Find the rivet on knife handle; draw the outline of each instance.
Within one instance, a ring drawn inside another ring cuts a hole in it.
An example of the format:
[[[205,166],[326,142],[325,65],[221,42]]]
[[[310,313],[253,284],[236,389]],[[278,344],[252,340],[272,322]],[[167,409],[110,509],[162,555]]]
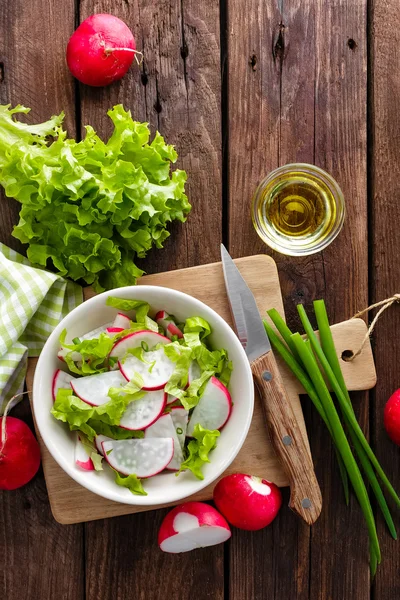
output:
[[[271,441],[290,482],[291,492],[289,507],[297,513],[310,525],[316,521],[320,514],[322,507],[322,499],[320,489],[315,474],[311,457],[298,424],[284,386],[272,350],[252,362],[251,366],[257,388],[259,392],[269,429]]]

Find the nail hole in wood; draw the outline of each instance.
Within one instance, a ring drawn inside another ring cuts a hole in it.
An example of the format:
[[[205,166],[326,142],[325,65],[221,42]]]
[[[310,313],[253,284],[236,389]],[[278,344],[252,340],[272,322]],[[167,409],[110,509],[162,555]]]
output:
[[[158,114],[162,112],[162,107],[160,102],[158,98],[154,105],[154,108],[155,110]]]
[[[188,46],[187,46],[185,42],[181,48],[181,56],[183,60],[185,60],[189,54]]]
[[[4,63],[2,62],[0,62],[0,83],[4,81]]]
[[[353,356],[353,351],[349,350],[344,350],[342,353],[341,357],[343,361],[347,362],[351,360]]]
[[[144,86],[146,86],[148,83],[148,78],[147,73],[143,72],[141,75],[141,81]]]
[[[357,48],[357,44],[354,39],[350,38],[349,38],[347,42],[348,47],[352,50],[355,50]]]

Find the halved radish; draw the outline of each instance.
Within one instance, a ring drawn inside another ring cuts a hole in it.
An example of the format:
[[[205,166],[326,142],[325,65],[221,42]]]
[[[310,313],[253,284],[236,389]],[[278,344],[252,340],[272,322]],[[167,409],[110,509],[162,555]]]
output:
[[[196,424],[200,424],[204,428],[212,430],[221,429],[229,418],[232,406],[231,396],[227,388],[215,377],[211,377],[205,388],[204,392],[198,404],[194,409],[189,422],[187,432],[187,436],[192,436]]]
[[[177,553],[184,552],[199,548],[215,545],[227,541],[231,536],[231,532],[228,524],[225,519],[216,509],[209,505],[201,502],[188,502],[175,508],[168,513],[164,519],[161,525],[158,536],[158,543],[161,550],[170,553]]]
[[[78,378],[71,382],[71,386],[75,394],[83,401],[93,406],[99,406],[111,400],[108,394],[110,387],[120,387],[126,385],[126,380],[120,372],[121,371],[109,371],[102,373]]]
[[[159,343],[164,344],[170,343],[169,339],[155,332],[147,330],[143,330],[137,332],[131,333],[119,339],[114,345],[110,353],[110,356],[120,359],[124,357],[129,349],[139,347],[144,343],[150,349]]]
[[[151,391],[141,398],[133,401],[128,405],[120,421],[120,427],[130,430],[141,430],[149,426],[158,419],[158,418],[162,413],[166,404],[166,395],[163,390],[158,390],[154,391]]]
[[[167,438],[171,437],[174,441],[174,452],[173,457],[167,468],[170,470],[178,470],[184,459],[181,445],[170,414],[164,414],[145,430],[145,439],[150,438]]]
[[[94,465],[87,447],[83,444],[81,438],[77,433],[76,437],[75,448],[75,464],[79,467],[84,470],[90,471],[95,470]]]
[[[146,362],[141,361],[140,359],[132,355],[128,355],[124,362],[119,362],[119,367],[121,372],[127,380],[131,380],[137,372],[143,379],[143,390],[156,390],[164,388],[175,369],[175,364],[166,355],[163,348],[159,348],[158,350],[146,352],[144,357]]]
[[[112,326],[114,327],[109,327],[106,329],[106,333],[111,337],[116,334],[121,332],[125,330],[123,329],[125,328],[117,327]]]
[[[185,408],[181,407],[173,407],[171,410],[170,415],[176,431],[178,439],[182,448],[184,447],[187,428],[189,412]]]
[[[52,387],[52,395],[53,401],[55,401],[57,393],[59,389],[67,389],[71,387],[70,383],[76,380],[70,374],[65,372],[58,368],[54,374],[53,378]]]
[[[188,378],[188,384],[190,385],[194,380],[199,378],[201,375],[201,370],[197,362],[198,361],[192,361],[189,367]]]
[[[98,452],[103,456],[103,451],[102,442],[109,441],[113,441],[113,438],[100,434],[96,436],[94,441]]]
[[[102,443],[104,456],[111,467],[124,475],[136,474],[139,478],[147,478],[155,475],[164,470],[168,465],[172,458],[174,449],[174,443],[172,438],[153,438],[149,439],[136,439],[112,441],[106,441]]]
[[[122,313],[118,313],[113,323],[112,327],[117,328],[121,328],[122,330],[131,328],[130,327],[130,318],[126,315]]]
[[[179,338],[183,338],[183,334],[181,330],[177,326],[170,316],[166,311],[159,311],[156,315],[155,319],[158,325],[162,327],[166,335],[171,340],[173,336],[177,336]]]

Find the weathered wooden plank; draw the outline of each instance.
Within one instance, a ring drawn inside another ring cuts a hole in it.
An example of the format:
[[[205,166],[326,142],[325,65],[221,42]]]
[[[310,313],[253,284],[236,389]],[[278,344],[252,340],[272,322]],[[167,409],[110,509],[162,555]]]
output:
[[[371,284],[371,302],[379,301],[400,290],[400,270],[397,243],[397,224],[400,218],[399,193],[400,137],[400,118],[398,108],[400,89],[399,59],[400,19],[397,2],[393,0],[376,0],[372,4],[370,39],[371,56],[370,123],[372,137],[371,160],[371,189],[370,220],[372,237],[370,242],[371,254],[370,270]],[[378,381],[372,403],[372,437],[378,458],[389,477],[399,492],[400,470],[400,450],[388,438],[383,426],[383,409],[388,398],[399,386],[398,368],[400,357],[396,336],[399,320],[398,306],[394,306],[383,315],[377,326],[374,335]],[[393,541],[388,533],[383,520],[378,517],[378,528],[383,558],[376,577],[374,589],[376,600],[387,600],[400,597],[400,554],[397,543]],[[395,527],[400,528],[399,510],[393,509]],[[391,34],[387,34],[385,23],[390,23]]]
[[[1,510],[0,529],[0,551],[3,558],[0,579],[0,595],[8,600],[40,598],[44,600],[58,597],[77,600],[83,598],[84,591],[83,568],[83,526],[63,527],[56,523],[51,514],[42,472],[32,481],[18,491],[0,493]],[[20,103],[33,109],[28,118],[31,122],[44,120],[64,109],[67,114],[67,124],[71,134],[75,133],[75,114],[73,92],[73,83],[66,68],[64,55],[66,43],[74,25],[74,7],[72,2],[36,0],[29,2],[18,0],[14,2],[2,2],[0,13],[0,100],[2,104],[10,103],[14,105]],[[12,226],[17,222],[19,205],[13,200],[1,196],[0,240],[18,249],[22,248],[11,235]],[[27,421],[32,426],[28,404],[26,400],[12,412]]]
[[[325,297],[333,322],[348,317],[367,302],[366,167],[366,4],[362,1],[352,3],[290,0],[272,4],[249,0],[245,3],[228,0],[229,156],[229,203],[230,249],[235,256],[262,248],[252,228],[250,216],[250,201],[258,182],[273,168],[281,164],[298,161],[314,163],[328,170],[340,182],[347,200],[347,218],[344,230],[334,244],[322,254],[300,260],[276,255],[289,324],[299,327],[295,306],[299,301],[310,306],[312,299]],[[232,543],[230,588],[233,599],[272,597],[321,598],[368,597],[369,581],[365,529],[359,509],[353,502],[347,510],[340,489],[340,482],[330,444],[318,417],[306,409],[310,440],[317,473],[325,502],[323,513],[311,532],[284,510],[272,527],[259,534],[258,543],[249,547],[243,542],[248,537],[235,534]],[[367,424],[368,404],[364,398],[360,416],[363,427]],[[357,41],[356,50],[346,43],[351,36]],[[280,547],[272,546],[279,533]],[[346,568],[351,559],[352,568]]]
[[[213,261],[218,258],[222,219],[221,178],[219,10],[218,4],[210,0],[199,2],[192,0],[147,0],[103,1],[83,0],[80,5],[80,19],[94,12],[110,12],[126,21],[136,36],[138,49],[144,52],[144,60],[140,69],[134,66],[122,81],[106,89],[92,89],[81,87],[81,124],[90,123],[103,135],[110,131],[105,112],[119,101],[129,108],[136,119],[149,121],[153,133],[157,128],[170,143],[175,143],[179,156],[178,166],[187,170],[189,175],[188,194],[194,209],[185,225],[173,224],[171,239],[166,242],[164,251],[153,251],[143,263],[148,272],[172,269]],[[157,530],[165,511],[120,518],[86,525],[87,598],[99,600],[114,598],[117,590],[120,597],[163,598],[167,589],[171,597],[182,600],[193,597],[222,599],[224,590],[223,561],[223,546],[198,552],[196,556],[182,556],[177,560],[160,552],[157,546]]]

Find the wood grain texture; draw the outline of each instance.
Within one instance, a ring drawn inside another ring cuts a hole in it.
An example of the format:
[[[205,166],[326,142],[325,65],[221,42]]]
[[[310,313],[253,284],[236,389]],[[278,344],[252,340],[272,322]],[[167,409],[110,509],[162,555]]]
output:
[[[146,507],[139,507],[117,504],[95,496],[77,484],[62,471],[42,443],[43,465],[53,514],[60,523],[73,523],[98,519],[110,516],[145,511]],[[146,276],[142,278],[140,284],[156,284],[186,292],[205,302],[222,316],[228,323],[232,324],[223,276],[221,262],[192,268]],[[241,451],[226,473],[241,472],[251,472],[274,481],[279,486],[288,485],[288,479],[269,441],[261,403],[256,393],[254,412],[251,428]],[[270,257],[259,255],[259,256],[237,259],[236,264],[254,293],[260,314],[264,314],[269,307],[276,307],[283,315],[283,308],[276,265]],[[352,362],[342,362],[345,381],[350,390],[374,387],[376,379],[372,352],[369,344],[366,344],[361,354]],[[357,348],[366,334],[366,325],[361,319],[352,320],[331,326],[333,336],[339,359],[345,349]],[[304,391],[297,381],[278,357],[278,364],[295,417],[308,445],[299,397]],[[30,359],[27,377],[27,389],[32,390],[36,359]],[[214,485],[210,485],[195,496],[196,500],[211,499]],[[94,294],[92,288],[85,288],[84,295],[87,300]]]
[[[387,297],[400,288],[400,267],[398,257],[396,225],[400,218],[400,207],[397,201],[400,189],[400,117],[398,109],[398,100],[400,93],[400,75],[398,67],[400,56],[400,18],[397,3],[385,0],[375,0],[372,5],[370,40],[371,56],[371,156],[371,187],[370,224],[372,236],[371,243],[371,303]],[[374,334],[377,364],[379,369],[378,385],[372,397],[371,408],[372,440],[379,460],[397,490],[400,490],[400,450],[388,438],[383,425],[383,412],[385,404],[392,393],[400,387],[399,372],[400,350],[397,341],[399,326],[399,307],[395,304],[380,320]],[[400,597],[400,555],[398,544],[390,538],[382,518],[378,515],[378,528],[383,558],[375,579],[374,592],[376,600],[389,600]],[[393,510],[394,521],[398,531],[400,527],[399,510]],[[386,35],[385,22],[391,22],[391,35]]]
[[[83,526],[76,525],[65,528],[54,521],[51,513],[42,471],[22,489],[11,492],[0,492],[0,551],[3,558],[0,573],[0,596],[9,600],[32,599],[51,600],[60,597],[70,600],[82,600],[84,595],[83,546]],[[74,25],[74,7],[72,2],[48,2],[44,0],[29,1],[17,0],[11,2],[2,1],[0,11],[0,104],[22,104],[33,109],[26,119],[30,122],[40,122],[65,109],[66,122],[70,135],[75,135],[75,109],[73,95],[73,82],[67,71],[64,54],[65,46]],[[21,245],[11,236],[12,226],[18,222],[19,204],[14,200],[5,198],[1,192],[0,240],[20,251]],[[31,424],[29,405],[25,400],[13,411],[13,415],[21,418]]]
[[[220,97],[219,4],[211,0],[80,0],[80,20],[95,12],[111,13],[123,19],[131,28],[144,58],[141,68],[134,66],[123,80],[105,89],[97,89],[80,86],[81,112],[81,124],[91,123],[103,136],[111,130],[106,111],[119,101],[131,110],[135,119],[150,122],[152,136],[157,128],[168,142],[175,144],[179,157],[177,166],[186,169],[189,175],[187,190],[193,209],[186,225],[174,223],[171,228],[171,238],[165,242],[165,251],[154,250],[139,265],[149,273],[210,262],[218,257],[222,231]],[[143,599],[146,590],[161,596],[165,593],[164,577],[160,580],[156,565],[165,564],[155,543],[154,515],[135,515],[129,531],[141,531],[140,545],[133,545],[126,535],[126,519],[119,520],[111,527],[105,522],[86,526],[87,561],[91,565],[87,575],[87,598],[99,600],[111,597],[110,580],[118,581],[118,597],[125,598],[133,592]],[[180,585],[177,594],[183,600],[193,595],[191,580],[208,582],[207,586],[199,585],[195,593],[201,599],[214,595],[219,599],[223,594],[223,547],[216,547],[203,554],[204,564],[187,555],[174,562],[174,580]],[[99,577],[96,566],[99,554],[96,542],[100,538],[106,546],[115,548],[113,557],[105,563]],[[140,563],[140,576],[136,568],[126,573],[126,555],[136,565]]]
[[[298,329],[296,304],[302,302],[309,308],[313,299],[325,297],[331,321],[340,321],[368,303],[366,169],[366,0],[358,0],[352,3],[290,0],[268,3],[257,0],[228,0],[228,54],[229,143],[228,152],[229,178],[229,248],[234,257],[259,250],[263,246],[251,227],[250,202],[258,183],[272,169],[281,164],[297,161],[317,164],[332,174],[342,187],[347,203],[347,216],[344,229],[329,249],[315,256],[297,259],[274,255],[278,265],[288,324]],[[304,403],[314,462],[323,497],[330,499],[311,532],[282,515],[280,539],[287,552],[275,558],[271,552],[271,532],[262,533],[251,557],[239,535],[231,543],[232,598],[316,598],[369,597],[369,580],[366,530],[358,506],[354,502],[348,510],[339,489],[340,483],[330,444],[319,417]],[[256,576],[246,564],[273,565],[273,572],[262,576],[267,585],[262,590],[255,585]],[[356,397],[362,427],[368,428],[368,402],[365,396]],[[353,569],[343,569],[343,554],[350,555],[349,539],[360,551],[352,554]],[[293,536],[297,541],[297,549],[289,543]],[[356,47],[348,44],[348,39],[355,39]],[[286,569],[278,563],[286,560]]]
[[[268,425],[270,441],[290,484],[290,498],[289,507],[296,513],[309,525],[314,524],[320,515],[322,508],[322,497],[316,477],[305,434],[301,429],[295,415],[274,355],[272,351],[252,361],[251,365],[255,384],[258,390],[265,418]]]

